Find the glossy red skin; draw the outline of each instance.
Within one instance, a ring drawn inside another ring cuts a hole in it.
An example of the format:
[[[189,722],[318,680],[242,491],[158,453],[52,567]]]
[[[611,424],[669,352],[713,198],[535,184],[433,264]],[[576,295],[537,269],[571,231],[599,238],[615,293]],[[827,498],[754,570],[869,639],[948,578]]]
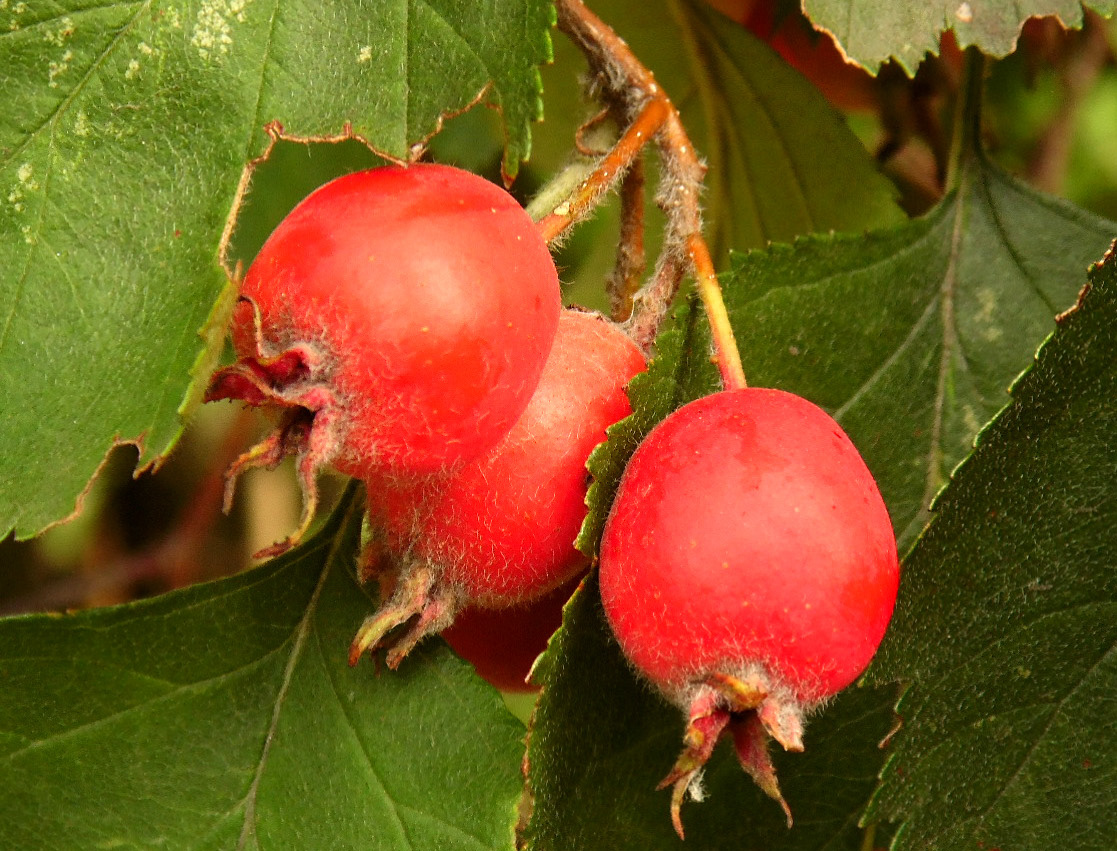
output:
[[[824,411],[798,396],[778,390],[752,388],[718,393],[688,404],[660,423],[636,450],[622,479],[601,544],[600,586],[605,612],[631,663],[671,695],[680,696],[689,685],[714,672],[738,676],[756,665],[806,709],[850,684],[868,664],[888,626],[897,593],[899,570],[895,539],[888,513],[871,474],[848,437]]]
[[[242,302],[235,315],[233,337],[239,357],[275,354],[298,343],[310,343],[322,356],[326,380],[345,414],[339,418],[340,453],[331,460],[341,472],[364,477],[374,466],[405,474],[431,472],[486,451],[513,425],[531,398],[551,346],[561,307],[559,286],[552,258],[525,212],[506,191],[468,172],[442,165],[420,164],[404,168],[392,166],[347,175],[320,188],[297,206],[267,240],[242,283],[241,293],[257,304],[263,318],[264,353],[256,353],[251,305]]]
[[[641,351],[620,328],[599,315],[563,310],[553,348],[535,394],[520,420],[491,451],[441,480],[369,483],[370,515],[384,527],[390,552],[439,564],[442,585],[456,588],[461,600],[490,608],[508,606],[538,598],[584,568],[586,558],[573,545],[586,513],[587,459],[594,448],[607,437],[604,429],[631,413],[624,386],[647,365]]]
[[[534,692],[538,687],[527,683],[527,677],[536,659],[546,649],[549,639],[561,625],[563,608],[576,589],[580,578],[575,578],[527,605],[496,609],[470,607],[459,613],[452,625],[441,634],[458,655],[470,662],[481,677],[498,689],[508,692]]]

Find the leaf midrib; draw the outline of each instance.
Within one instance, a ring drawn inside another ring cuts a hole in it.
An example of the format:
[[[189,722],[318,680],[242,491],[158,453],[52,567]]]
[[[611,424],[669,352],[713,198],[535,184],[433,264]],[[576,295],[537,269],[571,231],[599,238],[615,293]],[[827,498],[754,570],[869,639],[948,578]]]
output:
[[[312,617],[316,612],[322,590],[338,558],[339,549],[345,542],[346,536],[338,534],[332,538],[322,571],[296,629],[291,651],[272,710],[272,714],[254,775],[244,799],[244,822],[237,846],[238,851],[247,847],[248,840],[256,834],[255,815],[259,788],[282,713],[287,695],[290,689],[296,667],[301,659],[311,628]]]

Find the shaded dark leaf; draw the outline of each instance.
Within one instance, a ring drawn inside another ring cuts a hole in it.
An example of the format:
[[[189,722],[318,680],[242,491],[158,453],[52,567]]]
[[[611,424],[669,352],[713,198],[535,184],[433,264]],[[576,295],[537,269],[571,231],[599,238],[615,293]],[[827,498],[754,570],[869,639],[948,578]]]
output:
[[[509,848],[519,794],[522,727],[505,710],[498,696],[440,642],[425,643],[397,672],[377,672],[370,660],[351,670],[346,661],[349,639],[372,603],[355,588],[350,569],[357,544],[360,506],[347,499],[348,509],[302,549],[240,576],[135,604],[63,617],[35,616],[0,620],[0,845],[14,850],[117,847],[298,848]]]
[[[903,720],[872,808],[873,816],[902,822],[894,848],[1111,849],[1117,845],[1117,753],[1112,699],[1117,689],[1117,577],[1112,555],[1117,545],[1117,518],[1113,494],[1117,416],[1117,260],[1112,253],[1090,273],[1090,289],[1041,350],[1036,364],[1013,388],[1013,403],[982,433],[976,452],[961,466],[938,501],[934,520],[907,560],[895,620],[870,674],[876,681],[905,680],[911,683],[898,708]]]

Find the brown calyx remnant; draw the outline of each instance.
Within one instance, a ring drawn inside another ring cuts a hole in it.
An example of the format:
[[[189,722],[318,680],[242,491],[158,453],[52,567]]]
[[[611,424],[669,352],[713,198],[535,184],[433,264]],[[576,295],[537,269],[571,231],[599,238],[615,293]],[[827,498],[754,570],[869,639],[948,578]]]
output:
[[[802,752],[803,711],[793,697],[772,686],[762,673],[741,677],[719,673],[707,676],[686,695],[687,727],[683,737],[684,747],[673,768],[657,788],[661,790],[672,786],[671,817],[677,834],[684,839],[681,806],[688,792],[695,798],[701,798],[700,783],[701,772],[721,737],[728,732],[740,764],[763,792],[780,804],[791,828],[793,815],[779,788],[777,775],[768,750],[769,737],[774,738],[787,750]]]
[[[239,400],[251,406],[280,410],[279,423],[264,439],[238,457],[227,470],[225,478],[224,511],[230,511],[237,481],[243,472],[258,467],[273,469],[289,455],[296,456],[297,475],[303,498],[303,508],[299,526],[286,538],[254,554],[257,559],[280,555],[299,543],[311,525],[319,500],[317,472],[332,460],[339,450],[339,402],[329,384],[321,375],[323,358],[314,346],[300,343],[271,355],[263,338],[259,309],[251,299],[241,296],[241,302],[251,305],[255,321],[255,348],[253,354],[240,357],[235,363],[215,371],[205,392],[204,401]]]

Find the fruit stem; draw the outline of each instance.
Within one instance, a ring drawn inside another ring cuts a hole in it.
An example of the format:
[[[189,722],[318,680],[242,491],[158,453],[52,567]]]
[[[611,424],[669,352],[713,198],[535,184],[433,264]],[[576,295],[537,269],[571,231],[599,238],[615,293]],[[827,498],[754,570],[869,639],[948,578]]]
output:
[[[638,343],[646,350],[654,338],[687,268],[694,272],[712,330],[717,362],[726,390],[745,387],[744,372],[707,243],[703,237],[699,197],[705,171],[673,104],[627,44],[580,0],[557,0],[558,27],[581,49],[587,59],[602,101],[616,115],[631,121],[618,142],[568,200],[560,204],[539,222],[540,232],[549,243],[576,221],[588,214],[609,188],[626,173],[650,139],[656,140],[661,162],[661,178],[657,202],[667,216],[664,247],[651,280],[633,297],[633,310],[627,326]]]
[[[591,174],[577,186],[574,192],[540,220],[537,225],[540,234],[547,243],[551,243],[574,223],[586,217],[619,179],[624,176],[649,139],[653,138],[663,124],[670,106],[664,99],[651,99],[641,110],[614,146],[605,156]]]
[[[691,234],[687,240],[688,255],[696,273],[698,291],[705,307],[715,348],[715,356],[725,391],[742,389],[747,386],[743,367],[728,314],[716,276],[707,245],[697,234]]]

